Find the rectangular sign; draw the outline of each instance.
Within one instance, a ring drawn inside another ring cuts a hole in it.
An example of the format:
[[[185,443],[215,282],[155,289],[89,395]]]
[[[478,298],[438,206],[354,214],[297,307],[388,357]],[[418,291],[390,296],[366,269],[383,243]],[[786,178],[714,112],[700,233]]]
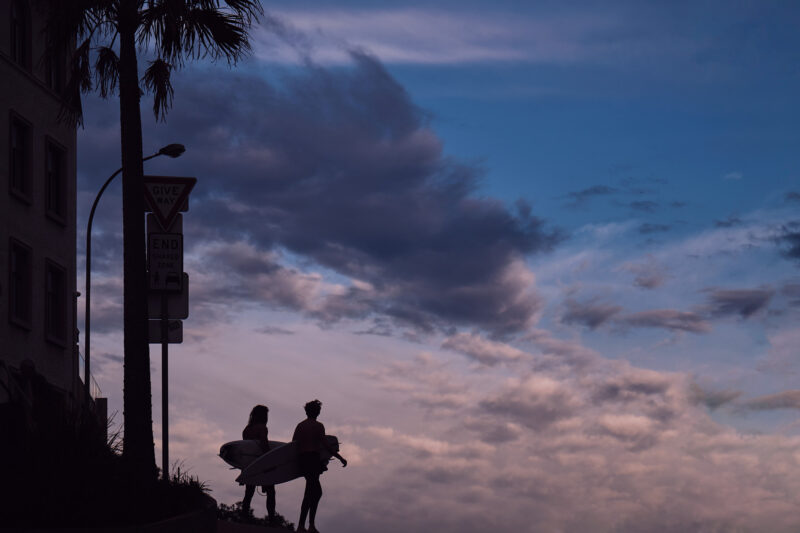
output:
[[[185,271],[182,275],[182,290],[179,292],[148,292],[148,317],[151,319],[161,319],[161,303],[162,296],[166,296],[167,300],[167,319],[186,319],[189,315],[189,276]]]
[[[147,257],[148,261],[148,288],[152,291],[181,291],[182,287],[183,261],[183,234],[154,233],[148,235]]]
[[[177,344],[182,343],[183,339],[182,325],[182,321],[178,320],[169,320],[167,325],[168,341],[169,344]],[[162,343],[161,329],[162,327],[161,320],[148,320],[148,342],[151,344],[157,344]]]

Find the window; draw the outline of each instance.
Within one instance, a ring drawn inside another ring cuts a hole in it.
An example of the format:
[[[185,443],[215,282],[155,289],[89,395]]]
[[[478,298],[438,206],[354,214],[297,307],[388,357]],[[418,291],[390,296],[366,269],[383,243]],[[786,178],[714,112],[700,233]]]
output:
[[[45,150],[45,174],[46,208],[48,216],[55,219],[63,224],[65,221],[66,201],[65,188],[66,183],[65,176],[65,151],[52,141],[47,140]]]
[[[11,239],[9,248],[10,252],[9,279],[9,320],[13,323],[26,328],[30,328],[32,313],[32,253],[30,248],[16,240]]]
[[[65,70],[66,54],[60,49],[59,52],[54,55],[47,55],[46,64],[46,82],[48,87],[55,92],[59,94],[61,93],[64,87],[65,77]]]
[[[45,268],[45,335],[46,339],[66,346],[67,334],[67,302],[65,269],[48,259]]]
[[[30,17],[27,3],[23,0],[12,0],[10,10],[10,45],[11,57],[14,62],[26,69],[30,69]]]
[[[9,161],[10,166],[9,171],[10,180],[9,181],[10,191],[30,204],[30,193],[31,185],[30,181],[31,152],[30,148],[31,144],[31,129],[29,125],[17,116],[12,115],[10,121],[9,144],[9,152],[10,156]]]

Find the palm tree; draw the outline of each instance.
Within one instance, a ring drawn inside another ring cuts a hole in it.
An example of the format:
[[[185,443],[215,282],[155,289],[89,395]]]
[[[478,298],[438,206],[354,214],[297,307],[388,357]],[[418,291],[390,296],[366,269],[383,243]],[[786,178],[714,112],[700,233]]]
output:
[[[82,122],[80,94],[97,89],[103,97],[119,95],[123,178],[124,315],[124,420],[123,455],[134,471],[147,479],[156,479],[153,432],[146,299],[147,285],[145,264],[142,132],[140,110],[140,81],[153,98],[153,110],[157,118],[163,120],[172,103],[173,89],[170,80],[172,71],[183,66],[187,60],[206,58],[213,60],[223,59],[232,65],[250,51],[249,28],[263,12],[259,0],[38,0],[46,10],[47,58],[56,58],[61,51],[75,47],[70,62],[70,76],[65,86],[63,118],[77,124]],[[137,51],[150,58],[143,76],[139,76]]]

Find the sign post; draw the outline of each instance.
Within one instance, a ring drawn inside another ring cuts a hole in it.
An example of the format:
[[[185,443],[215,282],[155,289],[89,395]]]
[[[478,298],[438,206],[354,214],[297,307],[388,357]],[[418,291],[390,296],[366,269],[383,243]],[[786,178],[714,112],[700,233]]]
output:
[[[188,277],[183,271],[183,249],[182,216],[179,211],[188,211],[188,197],[197,180],[191,177],[144,176],[144,188],[145,204],[153,216],[148,215],[147,221],[148,245],[148,290],[160,296],[159,331],[160,335],[154,335],[151,331],[149,342],[154,342],[156,336],[162,347],[162,476],[164,480],[169,480],[168,386],[168,346],[170,342],[182,343],[182,332],[180,320],[176,321],[180,336],[173,340],[171,335],[169,303],[171,293],[183,293],[183,298],[187,303],[187,309],[181,318],[188,316]]]

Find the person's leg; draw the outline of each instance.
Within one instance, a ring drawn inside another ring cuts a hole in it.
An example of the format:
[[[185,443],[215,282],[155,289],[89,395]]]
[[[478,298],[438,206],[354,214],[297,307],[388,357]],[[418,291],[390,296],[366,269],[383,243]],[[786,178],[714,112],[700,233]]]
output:
[[[268,517],[270,521],[274,520],[276,515],[276,493],[274,485],[268,485],[263,487],[263,489],[266,494],[266,505]]]
[[[256,485],[246,485],[245,495],[242,504],[242,509],[241,507],[242,514],[246,516],[249,512],[252,498],[255,492]]]
[[[311,478],[306,476],[306,482],[304,494],[303,499],[301,505],[301,512],[300,517],[298,523],[298,531],[305,531],[305,524],[307,515],[309,510],[310,504],[312,498],[311,493]]]
[[[318,504],[322,496],[322,490],[318,475],[310,481],[311,487],[311,500],[309,504],[309,532],[313,533],[317,532],[315,525],[315,520]]]

